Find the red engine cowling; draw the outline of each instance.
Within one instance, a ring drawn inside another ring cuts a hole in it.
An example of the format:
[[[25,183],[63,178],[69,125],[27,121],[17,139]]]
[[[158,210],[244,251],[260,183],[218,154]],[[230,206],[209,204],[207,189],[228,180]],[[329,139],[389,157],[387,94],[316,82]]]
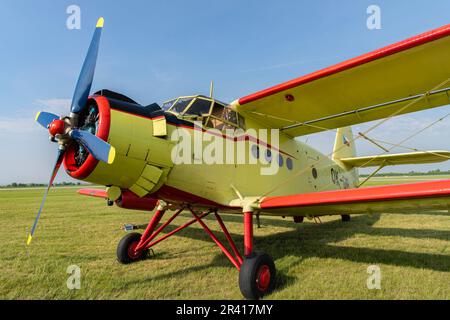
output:
[[[91,174],[97,166],[98,162],[90,153],[82,164],[77,164],[76,153],[79,147],[77,143],[73,143],[67,148],[64,160],[64,166],[68,174],[74,179],[83,180]],[[89,97],[88,104],[98,107],[98,126],[96,136],[107,142],[108,140],[110,130],[111,118],[109,100],[105,97],[96,95]],[[82,112],[79,121],[83,118],[84,114]]]
[[[151,197],[147,196],[140,198],[130,191],[123,191],[121,197],[116,202],[117,206],[125,209],[138,210],[152,211],[156,207],[158,200]]]

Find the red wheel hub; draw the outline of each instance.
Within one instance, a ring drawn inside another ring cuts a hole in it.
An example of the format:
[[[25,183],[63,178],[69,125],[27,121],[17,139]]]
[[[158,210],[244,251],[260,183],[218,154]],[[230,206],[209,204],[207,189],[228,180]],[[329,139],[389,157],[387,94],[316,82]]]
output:
[[[256,280],[258,289],[263,292],[267,291],[269,287],[271,278],[270,269],[267,265],[263,265],[258,269]]]
[[[142,253],[141,251],[136,251],[136,248],[139,242],[135,241],[136,242],[132,242],[128,248],[128,255],[130,259],[135,260],[139,259],[141,257]]]
[[[53,137],[57,135],[58,134],[64,134],[65,130],[65,123],[63,120],[57,119],[51,122],[49,126],[49,131],[50,133]]]

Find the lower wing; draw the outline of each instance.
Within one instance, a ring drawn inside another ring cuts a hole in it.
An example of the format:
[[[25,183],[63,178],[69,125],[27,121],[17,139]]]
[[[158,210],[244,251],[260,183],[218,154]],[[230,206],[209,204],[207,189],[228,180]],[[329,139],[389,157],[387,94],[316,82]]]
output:
[[[266,213],[279,215],[292,216],[336,215],[349,214],[378,213],[386,213],[391,212],[395,213],[406,212],[417,210],[450,210],[450,180],[442,180],[419,183],[372,187],[366,188],[331,191],[285,196],[266,197],[261,200],[259,206],[261,211]]]
[[[79,194],[89,196],[101,198],[107,199],[108,198],[107,194],[105,190],[95,189],[80,189],[78,192]]]

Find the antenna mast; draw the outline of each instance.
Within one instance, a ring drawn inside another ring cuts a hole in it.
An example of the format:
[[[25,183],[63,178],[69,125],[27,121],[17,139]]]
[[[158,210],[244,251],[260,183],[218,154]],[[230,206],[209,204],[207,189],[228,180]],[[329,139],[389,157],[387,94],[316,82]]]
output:
[[[211,81],[210,86],[210,98],[213,99],[214,85],[214,81]]]

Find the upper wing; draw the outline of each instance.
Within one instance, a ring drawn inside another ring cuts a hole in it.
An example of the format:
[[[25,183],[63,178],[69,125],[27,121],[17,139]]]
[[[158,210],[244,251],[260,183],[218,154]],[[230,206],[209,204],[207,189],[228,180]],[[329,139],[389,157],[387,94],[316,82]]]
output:
[[[428,182],[385,186],[322,192],[284,196],[267,197],[262,199],[260,203],[260,208],[262,212],[289,216],[294,215],[301,215],[305,216],[314,215],[333,215],[369,213],[404,212],[408,212],[412,210],[450,210],[450,180],[443,180]]]
[[[321,70],[244,97],[234,101],[232,105],[245,116],[253,118],[271,128],[280,128],[293,137],[388,117],[394,113],[402,114],[445,105],[450,103],[447,93],[450,89],[449,79],[450,75],[450,24],[437,29]]]
[[[433,163],[442,162],[446,161],[450,159],[450,152],[446,151],[420,151],[422,152],[417,152],[398,154],[392,154],[369,156],[347,158],[343,158],[339,159],[342,163],[350,167],[362,167],[385,166],[399,165],[410,164],[416,164]]]

